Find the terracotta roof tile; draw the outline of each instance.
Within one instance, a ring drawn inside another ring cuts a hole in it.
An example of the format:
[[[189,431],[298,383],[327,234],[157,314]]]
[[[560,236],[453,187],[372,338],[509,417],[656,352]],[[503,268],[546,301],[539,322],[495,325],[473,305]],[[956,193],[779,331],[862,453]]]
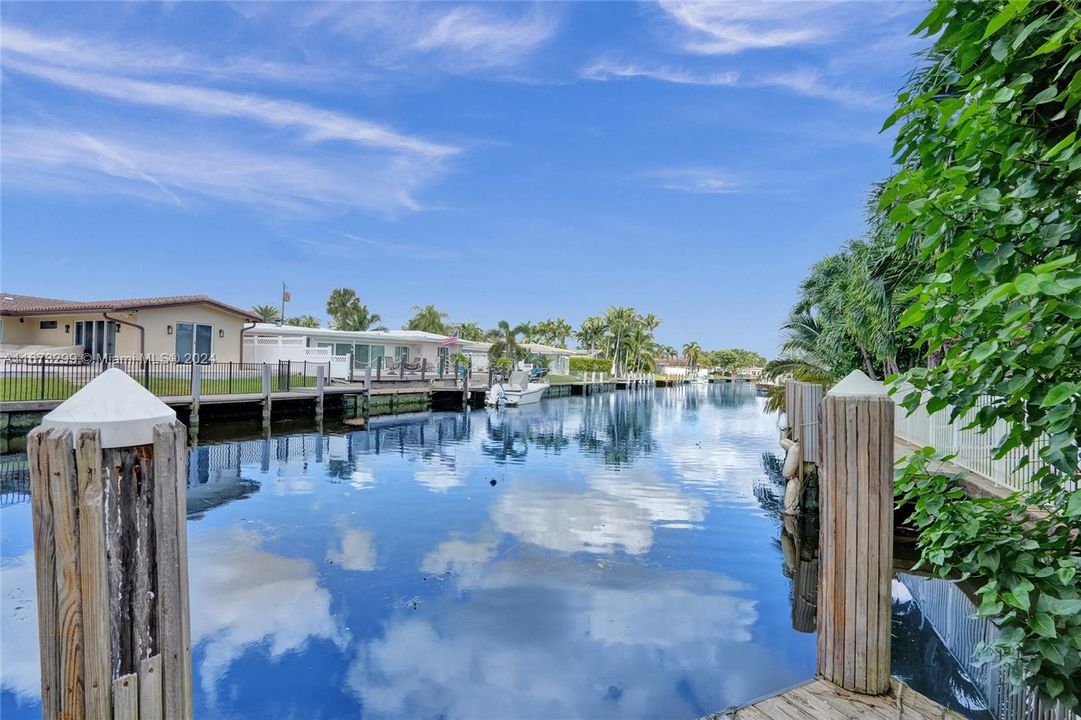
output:
[[[192,304],[206,304],[251,320],[260,319],[250,312],[215,300],[205,295],[187,295],[108,300],[76,301],[37,297],[0,292],[0,316],[34,315],[67,312],[119,311]]]

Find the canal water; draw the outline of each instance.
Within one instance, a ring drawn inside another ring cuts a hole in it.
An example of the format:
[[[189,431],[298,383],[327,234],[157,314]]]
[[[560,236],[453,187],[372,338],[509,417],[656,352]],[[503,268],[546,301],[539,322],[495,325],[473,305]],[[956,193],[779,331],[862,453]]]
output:
[[[189,480],[189,550],[195,714],[196,718],[693,718],[785,688],[814,675],[814,532],[780,518],[776,475],[777,430],[751,386],[731,384],[623,392],[552,400],[527,408],[373,418],[369,429],[332,434],[300,433],[194,447]],[[0,640],[0,715],[6,719],[40,717],[36,614],[29,503],[15,501],[0,508],[2,633]],[[910,677],[926,670],[929,654],[902,642]],[[894,615],[897,633],[914,626],[907,605]],[[933,678],[950,673],[948,654]],[[958,697],[951,704],[970,705],[963,686]],[[933,633],[918,648],[936,643]]]

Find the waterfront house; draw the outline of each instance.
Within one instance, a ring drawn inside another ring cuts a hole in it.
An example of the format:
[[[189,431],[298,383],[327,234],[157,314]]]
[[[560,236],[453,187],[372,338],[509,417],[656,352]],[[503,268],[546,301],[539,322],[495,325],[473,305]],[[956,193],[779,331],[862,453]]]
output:
[[[657,373],[665,376],[670,379],[682,380],[687,378],[689,371],[689,362],[684,358],[672,357],[666,358],[658,358],[655,362],[655,368]]]
[[[77,355],[86,358],[134,357],[185,362],[228,362],[241,360],[242,333],[259,319],[251,313],[203,295],[188,295],[130,299],[77,301],[0,293],[0,355],[31,357],[53,354]]]
[[[336,377],[348,376],[350,357],[354,369],[375,368],[382,358],[383,368],[396,366],[403,359],[409,367],[426,360],[426,367],[433,369],[456,350],[443,345],[448,336],[415,330],[353,331],[259,323],[245,334],[243,358],[247,362],[276,362],[284,360],[293,361],[332,362],[331,374]]]
[[[570,371],[569,364],[571,356],[579,354],[574,351],[568,349],[537,343],[521,343],[520,347],[532,356],[545,358],[550,373],[560,375],[568,375]]]

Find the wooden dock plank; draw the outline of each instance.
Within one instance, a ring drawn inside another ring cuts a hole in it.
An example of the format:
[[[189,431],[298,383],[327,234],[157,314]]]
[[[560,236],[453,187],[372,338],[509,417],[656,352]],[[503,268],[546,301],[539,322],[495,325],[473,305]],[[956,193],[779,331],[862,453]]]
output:
[[[759,701],[722,713],[709,716],[711,720],[844,720],[964,720],[963,716],[945,708],[895,679],[891,683],[891,692],[884,695],[865,695],[845,690],[821,677],[811,682],[795,687]]]

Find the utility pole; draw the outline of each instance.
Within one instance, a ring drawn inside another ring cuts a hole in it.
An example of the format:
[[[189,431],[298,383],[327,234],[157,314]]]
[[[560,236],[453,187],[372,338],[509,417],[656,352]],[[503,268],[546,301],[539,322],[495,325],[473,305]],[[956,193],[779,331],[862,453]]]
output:
[[[283,280],[282,285],[281,308],[281,313],[280,324],[285,325],[285,303],[291,299],[290,295],[287,290],[285,282]]]

